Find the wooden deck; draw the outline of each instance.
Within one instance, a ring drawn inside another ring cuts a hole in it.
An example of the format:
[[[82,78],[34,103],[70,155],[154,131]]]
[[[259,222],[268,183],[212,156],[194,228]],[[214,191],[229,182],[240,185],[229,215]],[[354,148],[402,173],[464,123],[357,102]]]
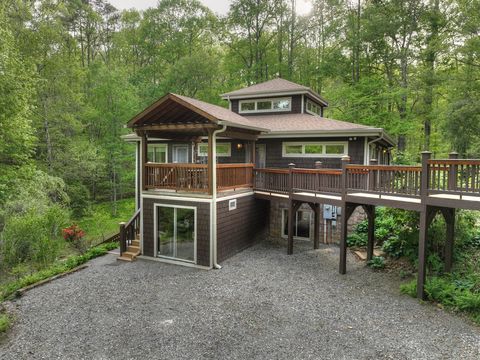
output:
[[[260,198],[277,197],[284,197],[295,200],[318,203],[326,203],[339,206],[345,203],[356,203],[366,205],[385,206],[402,209],[419,211],[425,206],[431,206],[464,209],[480,210],[480,160],[461,160],[457,159],[435,160],[425,159],[425,163],[420,166],[360,165],[351,165],[346,158],[342,169],[300,169],[293,166],[289,169],[254,169],[254,177],[253,186],[256,193]]]
[[[426,273],[427,242],[428,228],[436,214],[440,213],[446,220],[445,271],[451,271],[453,259],[455,217],[455,209],[480,210],[480,160],[457,159],[455,153],[448,159],[431,159],[431,153],[423,152],[421,166],[402,166],[376,165],[374,160],[372,165],[351,165],[348,157],[342,158],[342,169],[298,169],[292,163],[289,169],[254,169],[253,187],[257,197],[264,199],[283,198],[289,200],[288,254],[293,253],[293,217],[299,207],[305,203],[310,205],[315,213],[315,224],[319,221],[319,204],[329,204],[342,207],[341,226],[340,258],[339,271],[346,274],[347,226],[348,220],[356,207],[362,207],[367,215],[369,226],[368,233],[367,258],[372,259],[375,237],[375,206],[383,206],[420,212],[419,237],[419,265],[417,291],[417,296],[424,299],[425,295],[424,288]],[[314,248],[318,247],[318,230],[315,234]]]

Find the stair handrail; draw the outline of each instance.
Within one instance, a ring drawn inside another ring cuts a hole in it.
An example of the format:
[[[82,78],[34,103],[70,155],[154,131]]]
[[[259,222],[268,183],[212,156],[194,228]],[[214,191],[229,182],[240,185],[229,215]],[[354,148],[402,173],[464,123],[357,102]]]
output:
[[[133,215],[128,222],[122,222],[118,225],[120,225],[120,229],[119,233],[120,235],[119,239],[120,247],[120,257],[127,249],[130,242],[135,239],[136,235],[138,235],[140,230],[140,217],[141,209],[139,208]]]

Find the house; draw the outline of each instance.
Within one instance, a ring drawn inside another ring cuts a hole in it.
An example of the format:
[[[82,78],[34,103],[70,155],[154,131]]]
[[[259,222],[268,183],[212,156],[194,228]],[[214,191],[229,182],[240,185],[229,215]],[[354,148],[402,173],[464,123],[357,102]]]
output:
[[[204,268],[219,267],[221,262],[255,242],[258,237],[289,238],[290,253],[293,240],[313,241],[316,248],[321,236],[324,242],[335,242],[334,230],[339,230],[341,213],[337,194],[340,188],[342,157],[352,164],[367,165],[373,159],[378,164],[389,164],[393,142],[383,129],[325,118],[328,102],[310,88],[280,78],[223,94],[222,98],[228,102],[228,109],[176,94],[167,94],[130,120],[127,125],[135,132],[124,139],[136,143],[136,185],[137,212],[130,222],[124,225],[124,239],[121,258],[130,260],[139,254],[156,260]],[[308,195],[323,196],[320,203],[293,201],[289,194],[296,187],[309,190]]]

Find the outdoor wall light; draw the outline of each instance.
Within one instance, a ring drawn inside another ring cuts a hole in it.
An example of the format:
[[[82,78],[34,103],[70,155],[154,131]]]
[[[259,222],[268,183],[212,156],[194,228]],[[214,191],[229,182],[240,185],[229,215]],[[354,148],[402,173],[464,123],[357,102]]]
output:
[[[238,143],[237,145],[237,149],[239,150],[243,148],[243,144],[242,143]]]

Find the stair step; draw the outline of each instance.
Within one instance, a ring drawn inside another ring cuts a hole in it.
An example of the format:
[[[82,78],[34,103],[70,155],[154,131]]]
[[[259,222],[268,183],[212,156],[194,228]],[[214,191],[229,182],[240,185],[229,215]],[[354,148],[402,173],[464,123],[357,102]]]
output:
[[[117,256],[117,261],[122,261],[131,262],[135,260],[129,257],[123,256],[119,256],[118,258]]]
[[[129,257],[133,259],[134,258],[139,254],[136,252],[126,251],[122,253],[122,256]]]
[[[132,245],[130,245],[129,247],[128,245],[127,251],[129,252],[136,253],[138,255],[140,252],[140,247]]]
[[[140,247],[140,240],[132,240],[131,245],[133,246]]]

